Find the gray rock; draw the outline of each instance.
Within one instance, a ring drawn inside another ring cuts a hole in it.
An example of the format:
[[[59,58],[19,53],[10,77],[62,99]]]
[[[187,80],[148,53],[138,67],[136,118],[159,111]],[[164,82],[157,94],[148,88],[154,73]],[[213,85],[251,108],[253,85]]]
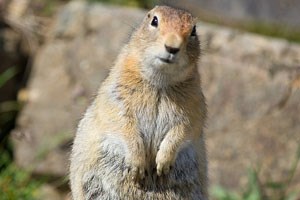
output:
[[[207,98],[209,117],[206,134],[207,134],[210,176],[212,184],[218,184],[225,185],[233,189],[246,183],[247,168],[259,168],[263,180],[280,180],[285,179],[295,157],[300,140],[300,49],[299,45],[291,44],[284,40],[277,40],[227,29],[223,28],[199,24],[199,28],[204,46],[204,52],[199,68],[202,76],[203,88]],[[300,175],[298,170],[293,183],[299,185]]]
[[[36,197],[37,200],[63,200],[65,199],[64,196],[51,185],[47,184],[45,184],[41,186],[35,197]]]
[[[300,13],[300,2],[296,0],[231,0],[188,0],[184,1],[176,0],[171,1],[165,0],[159,0],[166,4],[183,8],[188,9],[196,15],[217,18],[222,21],[228,22],[232,21],[242,23],[256,22],[263,23],[270,23],[274,25],[279,25],[282,27],[299,30],[300,28],[300,19],[299,21]]]
[[[203,54],[199,68],[202,78],[204,92],[207,98],[209,117],[207,124],[206,134],[210,165],[209,166],[211,185],[221,184],[231,188],[236,188],[246,183],[247,168],[260,166],[263,179],[272,178],[276,180],[286,177],[300,140],[300,46],[289,42],[236,31],[199,22],[198,30],[202,43]],[[91,101],[103,79],[107,76],[109,69],[121,48],[128,38],[132,30],[143,19],[144,11],[126,8],[112,7],[81,2],[72,2],[61,10],[56,19],[46,43],[37,53],[32,74],[28,87],[29,99],[18,119],[18,128],[13,132],[12,136],[15,148],[15,160],[19,166],[31,169],[36,173],[57,176],[65,176],[68,171],[68,156],[73,136],[78,122],[87,106]],[[294,188],[299,187],[300,179],[300,170],[298,170],[293,181]]]

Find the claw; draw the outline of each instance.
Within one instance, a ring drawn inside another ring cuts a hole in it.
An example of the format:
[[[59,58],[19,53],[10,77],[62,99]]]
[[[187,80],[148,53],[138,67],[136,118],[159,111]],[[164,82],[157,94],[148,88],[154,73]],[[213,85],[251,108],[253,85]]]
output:
[[[162,168],[161,164],[158,164],[157,167],[157,175],[160,176],[162,175],[163,168]]]
[[[157,175],[160,176],[164,174],[165,175],[169,174],[170,172],[173,168],[173,166],[171,165],[167,165],[163,166],[162,164],[158,164],[157,167]]]
[[[136,181],[137,177],[137,173],[138,169],[135,167],[134,167],[131,172],[131,179],[134,181]]]
[[[170,171],[175,162],[175,158],[173,154],[159,150],[156,156],[157,174],[159,176],[164,175],[162,174],[167,175]]]
[[[144,169],[143,168],[135,167],[126,166],[124,170],[123,175],[128,177],[133,181],[136,183],[145,178],[145,173],[146,173]]]
[[[145,170],[144,169],[140,169],[139,171],[140,179],[144,179],[145,177]]]
[[[129,174],[130,170],[131,169],[127,166],[126,166],[123,172],[123,176],[127,176]]]

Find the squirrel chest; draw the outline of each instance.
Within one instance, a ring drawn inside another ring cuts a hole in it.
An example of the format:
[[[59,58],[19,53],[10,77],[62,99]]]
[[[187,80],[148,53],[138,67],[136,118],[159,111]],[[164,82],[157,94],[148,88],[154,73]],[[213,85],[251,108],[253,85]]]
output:
[[[183,123],[187,126],[186,131],[191,132],[191,138],[193,131],[201,131],[196,129],[202,125],[201,121],[197,121],[201,116],[202,111],[200,109],[202,101],[201,95],[202,93],[198,90],[197,81],[191,79],[177,85],[171,86],[164,88],[155,88],[147,83],[139,82],[135,85],[125,84],[117,84],[111,92],[113,103],[118,107],[120,111],[119,115],[128,118],[132,118],[132,120],[137,122],[137,126],[141,136],[143,138],[146,149],[150,150],[154,156],[158,150],[159,146],[165,135],[170,129],[178,124]]]
[[[112,68],[109,75],[102,84],[96,97],[79,124],[74,142],[71,156],[70,177],[73,198],[77,200],[90,199],[112,199],[116,200],[125,199],[152,199],[163,200],[180,199],[207,200],[207,166],[204,133],[203,129],[206,116],[206,110],[205,99],[201,91],[200,78],[197,65],[200,54],[200,43],[196,30],[196,19],[188,12],[164,6],[157,6],[148,12],[141,24],[132,35],[129,42],[123,47]]]

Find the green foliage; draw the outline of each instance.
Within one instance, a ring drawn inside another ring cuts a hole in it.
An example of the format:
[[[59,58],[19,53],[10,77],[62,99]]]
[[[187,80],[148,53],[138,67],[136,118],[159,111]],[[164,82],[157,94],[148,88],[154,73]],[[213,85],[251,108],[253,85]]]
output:
[[[218,200],[261,200],[263,199],[261,194],[259,181],[257,172],[254,170],[249,170],[248,175],[248,185],[245,191],[240,195],[238,193],[231,191],[229,191],[220,186],[214,187],[212,190],[212,196]]]
[[[16,114],[20,107],[17,101],[6,101],[0,103],[0,131],[1,135],[0,152],[0,200],[14,200],[19,199],[26,200],[30,200],[34,199],[35,192],[40,184],[36,181],[31,180],[30,173],[20,169],[13,164],[12,161],[11,148],[7,142],[6,134],[9,130],[11,126],[16,116]],[[4,87],[6,83],[14,77],[17,73],[16,67],[10,67],[5,71],[0,74],[0,89]]]
[[[44,16],[48,17],[53,15],[56,11],[59,6],[65,3],[70,0],[31,0],[30,5],[31,3],[31,8],[34,13],[35,14],[39,16]]]
[[[14,101],[7,101],[3,102],[0,102],[0,132],[2,136],[3,137],[11,126],[14,122],[16,115],[20,108],[20,106],[18,102]],[[0,74],[0,89],[5,86],[6,83],[14,77],[18,73],[15,67],[11,67],[9,68]],[[0,139],[4,139],[2,138],[0,138]]]
[[[26,171],[17,167],[12,160],[12,149],[11,145],[7,142],[8,140],[7,134],[11,128],[5,128],[7,127],[11,127],[10,124],[14,123],[15,118],[17,113],[20,109],[21,105],[16,101],[13,100],[11,101],[0,102],[0,134],[1,138],[0,143],[0,200],[27,200],[40,199],[39,195],[39,191],[40,187],[45,180],[40,180],[38,181],[32,178],[30,171]],[[5,71],[0,74],[0,89],[5,86],[5,84],[15,76],[17,72],[15,67],[11,67]]]
[[[300,30],[288,28],[281,25],[274,24],[270,24],[258,22],[254,22],[252,23],[248,23],[240,24],[240,27],[245,30],[248,31],[260,34],[269,36],[274,37],[286,38],[287,40],[296,42],[300,42]]]
[[[0,132],[3,138],[3,135],[6,135],[7,129],[10,129],[11,126],[14,122],[17,112],[18,111],[20,107],[17,101],[6,101],[4,102],[0,102]],[[9,68],[0,74],[0,89],[4,87],[6,83],[14,77],[18,73],[15,67],[11,67]]]
[[[271,180],[269,181],[263,182],[260,180],[259,171],[252,169],[248,171],[248,184],[245,190],[241,194],[231,191],[227,190],[222,187],[218,186],[212,188],[211,193],[212,197],[218,200],[296,200],[299,194],[300,195],[299,191],[289,191],[289,186],[295,174],[300,158],[300,146],[299,144],[295,159],[292,163],[289,172],[288,178],[277,182]]]
[[[27,172],[18,168],[15,164],[11,163],[11,159],[8,153],[2,149],[1,148],[0,161],[0,194],[0,199],[3,200],[16,200],[20,199],[25,200],[31,200],[36,199],[37,192],[39,187],[41,183],[37,181],[31,179],[30,173]]]
[[[115,4],[122,5],[137,7],[148,8],[150,8],[155,4],[156,0],[89,0],[87,1],[94,2],[99,2]]]
[[[211,191],[211,195],[215,198],[219,200],[240,200],[240,196],[237,193],[229,191],[220,186],[216,186],[214,187],[213,187]]]
[[[11,67],[9,68],[5,71],[0,74],[0,88],[4,86],[9,80],[17,74],[16,68],[15,67]]]

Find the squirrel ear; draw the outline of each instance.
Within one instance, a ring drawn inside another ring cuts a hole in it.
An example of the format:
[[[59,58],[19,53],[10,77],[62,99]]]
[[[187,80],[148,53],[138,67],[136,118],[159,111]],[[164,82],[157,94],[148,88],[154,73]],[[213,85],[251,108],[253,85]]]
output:
[[[196,27],[196,25],[194,25],[191,33],[191,36],[197,36]]]

